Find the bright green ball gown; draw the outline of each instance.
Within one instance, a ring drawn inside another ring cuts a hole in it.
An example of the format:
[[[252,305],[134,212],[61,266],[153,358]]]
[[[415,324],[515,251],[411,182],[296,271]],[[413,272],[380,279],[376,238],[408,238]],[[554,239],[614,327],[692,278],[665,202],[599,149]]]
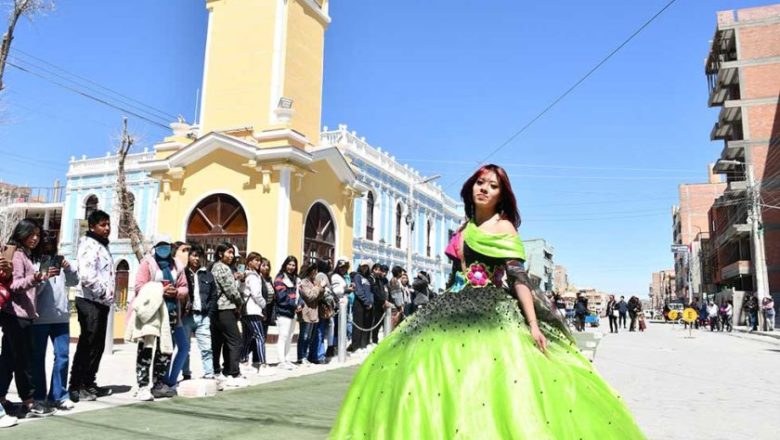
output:
[[[541,294],[534,293],[534,303],[539,325],[548,342],[547,354],[543,354],[536,346],[517,301],[507,286],[530,282],[522,264],[526,256],[519,237],[507,234],[488,234],[470,222],[448,247],[448,257],[465,262],[467,273],[459,272],[451,288],[406,320],[375,348],[358,371],[346,396],[330,436],[334,439],[494,439],[629,440],[645,438],[618,394],[594,370],[593,366],[578,350],[568,329]]]

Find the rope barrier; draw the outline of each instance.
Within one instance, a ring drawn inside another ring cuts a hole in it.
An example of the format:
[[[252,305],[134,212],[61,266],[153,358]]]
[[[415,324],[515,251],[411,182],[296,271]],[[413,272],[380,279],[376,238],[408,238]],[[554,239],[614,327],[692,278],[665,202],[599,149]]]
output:
[[[357,329],[364,332],[371,332],[377,328],[379,327],[379,325],[383,324],[385,316],[387,315],[388,311],[386,310],[385,312],[379,320],[374,326],[369,329],[364,329],[355,324],[353,320],[352,326]]]

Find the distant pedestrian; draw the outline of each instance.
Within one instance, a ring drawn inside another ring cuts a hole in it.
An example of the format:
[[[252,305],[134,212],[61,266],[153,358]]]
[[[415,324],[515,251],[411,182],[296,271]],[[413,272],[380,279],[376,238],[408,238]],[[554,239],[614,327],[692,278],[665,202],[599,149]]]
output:
[[[318,307],[321,300],[324,296],[325,289],[322,283],[315,283],[315,279],[317,275],[317,269],[316,262],[312,262],[311,264],[304,266],[300,273],[300,295],[298,302],[300,307],[299,320],[299,336],[297,345],[298,363],[302,365],[313,363],[317,363],[318,342],[316,336],[316,331],[319,321]]]
[[[617,300],[616,302],[614,295],[610,295],[609,300],[606,307],[606,315],[609,320],[610,329],[610,333],[618,333],[619,326],[618,323],[618,319],[619,313]]]
[[[622,325],[622,328],[624,329],[628,328],[626,324],[628,311],[628,305],[625,300],[624,296],[621,296],[618,303],[619,319],[619,325]]]
[[[744,310],[747,316],[747,323],[749,331],[758,331],[758,317],[759,305],[758,300],[755,294],[751,293],[747,293],[745,301]]]
[[[629,329],[630,333],[636,331],[637,317],[638,314],[641,310],[641,306],[639,300],[636,296],[632,296],[629,300],[628,305],[628,312],[630,320]]]
[[[771,296],[766,296],[762,301],[762,310],[764,317],[765,327],[766,331],[773,331],[775,322],[775,315],[774,302]]]
[[[581,332],[585,330],[585,320],[588,313],[588,299],[578,292],[576,298],[574,307],[575,325],[576,329]]]

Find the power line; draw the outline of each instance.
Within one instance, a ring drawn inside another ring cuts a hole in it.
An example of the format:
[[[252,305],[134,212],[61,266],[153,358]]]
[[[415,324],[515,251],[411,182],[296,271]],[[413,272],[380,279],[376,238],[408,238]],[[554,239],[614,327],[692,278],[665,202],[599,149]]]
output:
[[[620,167],[599,167],[577,166],[556,165],[542,164],[514,163],[502,163],[502,168],[513,167],[536,168],[549,169],[578,170],[611,171],[637,171],[660,172],[697,172],[697,170],[687,169],[646,168]],[[479,163],[475,161],[458,161],[415,159],[398,159],[399,162],[420,163],[429,163],[473,166]]]
[[[63,68],[41,58],[19,49],[14,49],[14,53],[18,53],[24,56],[35,60],[60,71],[75,78],[77,78],[124,99],[140,105],[154,111],[160,116],[173,120],[177,120],[177,116],[133,98],[103,85],[91,79],[78,74],[73,73]],[[22,59],[22,61],[34,66],[34,64]],[[62,77],[61,75],[51,72],[53,74]],[[39,69],[44,70],[44,68],[38,67]],[[75,83],[77,81],[68,80]]]
[[[533,118],[505,141],[492,150],[487,156],[478,163],[483,164],[491,157],[509,144],[564,99],[612,58],[616,54],[631,41],[653,22],[664,12],[676,2],[676,0],[671,0],[620,44],[571,86],[561,94]],[[446,188],[450,188],[451,184]]]
[[[151,124],[158,126],[166,130],[171,129],[166,125],[139,114],[135,112],[114,104],[105,100],[52,79],[7,60],[7,65],[8,65],[26,73],[33,75],[53,84],[97,102],[136,117]]]

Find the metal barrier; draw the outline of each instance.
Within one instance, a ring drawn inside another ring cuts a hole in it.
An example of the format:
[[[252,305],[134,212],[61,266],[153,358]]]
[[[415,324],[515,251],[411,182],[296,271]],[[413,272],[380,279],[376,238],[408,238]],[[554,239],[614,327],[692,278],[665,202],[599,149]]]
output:
[[[339,301],[338,330],[338,362],[343,364],[346,360],[347,338],[347,316],[348,300],[346,296]]]

